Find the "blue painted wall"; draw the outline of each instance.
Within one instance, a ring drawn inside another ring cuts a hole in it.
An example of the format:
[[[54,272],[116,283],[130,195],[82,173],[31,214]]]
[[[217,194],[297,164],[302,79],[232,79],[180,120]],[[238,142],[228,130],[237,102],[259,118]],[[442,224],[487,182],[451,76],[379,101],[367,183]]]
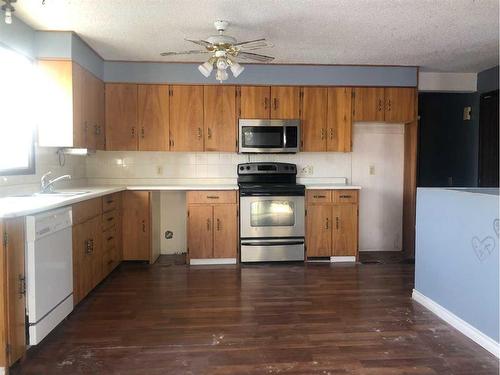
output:
[[[477,88],[479,93],[483,93],[499,89],[499,66],[491,68],[478,73]]]
[[[498,207],[499,203],[498,189],[487,189],[484,194],[478,193],[482,189],[471,189],[464,191],[446,189],[418,188],[417,193],[415,274],[415,289],[461,318],[497,342],[499,337],[499,245],[498,226],[494,226],[499,217]]]
[[[35,37],[35,31],[29,26],[17,18],[13,17],[13,24],[8,25],[0,19],[0,44],[12,49],[30,58],[36,58]]]

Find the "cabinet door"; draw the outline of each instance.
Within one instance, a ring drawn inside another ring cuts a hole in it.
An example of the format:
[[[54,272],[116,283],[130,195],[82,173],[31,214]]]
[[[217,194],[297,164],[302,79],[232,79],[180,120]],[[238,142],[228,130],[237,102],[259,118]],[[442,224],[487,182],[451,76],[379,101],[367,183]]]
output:
[[[97,134],[98,130],[97,126],[98,118],[97,80],[92,74],[83,69],[83,80],[82,85],[83,89],[82,100],[83,115],[85,127],[85,144],[87,148],[96,150],[97,146]]]
[[[96,120],[96,150],[105,150],[105,112],[104,105],[105,107],[104,83],[100,80],[96,78],[94,82],[95,86],[96,114],[95,112]]]
[[[333,232],[333,256],[357,256],[357,240],[358,224],[357,205],[353,204],[342,204],[340,205],[333,205],[333,217],[334,221]]]
[[[86,127],[87,127],[84,109],[85,93],[85,70],[76,63],[71,64],[72,69],[73,103],[73,147],[82,148],[86,148]]]
[[[169,90],[168,85],[138,85],[138,123],[140,135],[139,136],[139,145],[138,147],[140,151],[169,151]]]
[[[235,86],[227,86],[221,85],[211,86],[204,86],[204,119],[205,151],[218,151],[235,152],[237,144],[236,141],[237,137],[236,132],[236,90]]]
[[[234,204],[220,204],[213,206],[214,228],[213,258],[236,258],[237,252],[236,248],[237,244],[237,206]]]
[[[300,87],[296,86],[271,86],[271,107],[270,118],[275,119],[300,119]]]
[[[93,274],[92,259],[92,246],[91,242],[92,238],[90,220],[80,224],[74,225],[72,230],[73,254],[73,275],[74,305],[78,304],[90,291],[92,288]]]
[[[249,119],[268,119],[270,115],[270,108],[271,104],[270,93],[270,86],[241,86],[240,91],[240,118]]]
[[[326,151],[327,111],[327,88],[308,87],[304,87],[302,97],[302,140],[303,146],[301,151]]]
[[[328,88],[328,132],[327,147],[328,151],[334,151],[347,152],[352,151],[352,88]]]
[[[416,93],[414,88],[385,88],[385,121],[387,122],[404,123],[413,121],[416,117],[415,108],[415,97]]]
[[[354,89],[354,106],[353,121],[384,121],[384,88],[358,87]]]
[[[106,150],[118,151],[123,150],[137,150],[137,85],[133,84],[106,84],[105,101],[106,135]]]
[[[151,256],[150,213],[150,192],[142,191],[124,191],[122,198],[122,206],[123,214],[122,218],[123,256],[123,260],[142,260],[149,261]]]
[[[310,205],[307,207],[306,228],[306,235],[307,257],[323,257],[332,255],[332,205]]]
[[[170,151],[203,151],[204,144],[203,135],[203,86],[171,85],[170,108]]]
[[[213,258],[213,210],[212,205],[192,205],[188,207],[188,254],[190,259],[198,259]]]
[[[92,219],[88,222],[89,231],[89,235],[91,242],[90,272],[91,276],[91,291],[103,278],[103,272],[102,261],[103,257],[102,240],[102,235],[101,216],[97,216]]]
[[[5,254],[2,255],[6,262],[5,266],[6,270],[6,277],[3,282],[6,282],[6,299],[7,307],[6,312],[7,316],[6,339],[11,351],[7,355],[7,362],[9,366],[23,356],[26,350],[26,342],[25,338],[26,334],[25,317],[26,300],[25,295],[25,249],[24,226],[24,218],[6,220],[4,229],[8,237],[8,242],[5,249]]]

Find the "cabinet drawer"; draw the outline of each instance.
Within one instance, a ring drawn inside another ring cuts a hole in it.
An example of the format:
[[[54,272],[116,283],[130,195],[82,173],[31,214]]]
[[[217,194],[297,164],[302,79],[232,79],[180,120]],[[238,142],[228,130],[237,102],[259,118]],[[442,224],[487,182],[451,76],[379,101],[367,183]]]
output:
[[[236,191],[187,191],[187,203],[190,204],[211,203],[209,204],[226,203],[237,203],[237,198]]]
[[[115,249],[117,246],[117,239],[118,241],[116,227],[113,227],[103,232],[102,236],[103,240],[103,248],[105,252],[109,250]]]
[[[110,228],[115,226],[118,221],[118,214],[117,210],[111,210],[113,211],[103,213],[102,216],[102,230],[104,231]]]
[[[331,203],[332,201],[332,191],[330,190],[307,190],[306,193],[306,199],[308,203]]]
[[[110,194],[102,197],[102,210],[103,212],[107,212],[115,209],[119,207],[120,195],[120,193],[113,193],[115,194]]]
[[[84,222],[96,216],[101,215],[102,211],[102,205],[101,198],[96,198],[77,203],[72,206],[73,225],[79,224]]]
[[[356,190],[335,190],[333,193],[334,199],[334,203],[357,203],[358,201],[358,191]]]

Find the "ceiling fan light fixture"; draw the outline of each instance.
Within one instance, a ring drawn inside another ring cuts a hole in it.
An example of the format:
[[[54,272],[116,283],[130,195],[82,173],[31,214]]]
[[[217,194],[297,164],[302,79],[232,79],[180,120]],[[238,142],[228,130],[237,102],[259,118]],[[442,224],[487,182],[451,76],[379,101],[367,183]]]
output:
[[[243,72],[245,68],[238,63],[236,62],[231,62],[230,67],[232,73],[235,78],[236,78]]]
[[[223,70],[227,69],[228,65],[227,59],[223,58],[224,57],[219,57],[217,60],[217,67],[219,70]]]
[[[217,68],[216,76],[216,80],[220,81],[221,82],[227,80],[229,78],[228,74],[226,70],[218,69]]]
[[[198,66],[198,69],[202,75],[203,74],[207,79],[210,76],[213,70],[213,63],[210,61],[208,61]]]

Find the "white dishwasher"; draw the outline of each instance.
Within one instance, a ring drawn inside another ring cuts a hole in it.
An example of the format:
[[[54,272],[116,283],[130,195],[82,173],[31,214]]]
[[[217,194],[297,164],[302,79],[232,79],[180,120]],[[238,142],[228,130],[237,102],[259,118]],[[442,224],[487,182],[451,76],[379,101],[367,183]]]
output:
[[[72,211],[70,207],[59,209],[26,217],[26,295],[29,330],[29,345],[36,345],[62,321],[73,309],[73,273],[72,250]]]

